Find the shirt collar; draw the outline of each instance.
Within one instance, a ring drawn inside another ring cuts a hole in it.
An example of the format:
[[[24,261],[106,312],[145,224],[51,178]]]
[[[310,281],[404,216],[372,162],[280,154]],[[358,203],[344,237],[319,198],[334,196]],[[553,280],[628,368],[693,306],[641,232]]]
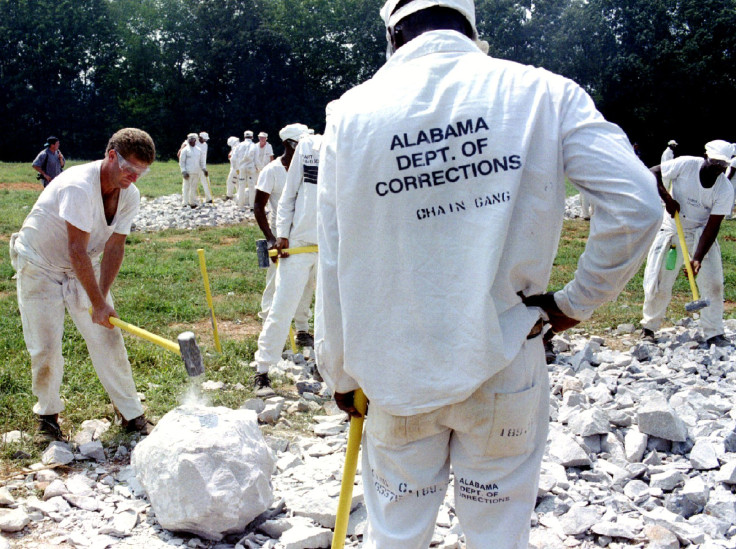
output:
[[[435,30],[426,32],[410,41],[399,48],[387,61],[383,68],[390,68],[392,65],[404,63],[413,59],[434,53],[460,52],[475,53],[481,53],[475,43],[464,35],[456,31],[450,30]]]

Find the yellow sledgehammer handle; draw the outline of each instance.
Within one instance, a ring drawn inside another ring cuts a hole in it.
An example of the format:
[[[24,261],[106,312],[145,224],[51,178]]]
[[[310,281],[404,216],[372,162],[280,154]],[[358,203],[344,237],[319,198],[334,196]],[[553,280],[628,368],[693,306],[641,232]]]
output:
[[[204,249],[199,249],[197,250],[199,258],[201,271],[205,289],[207,303],[210,311],[212,328],[213,328],[214,345],[218,353],[222,353],[214,310],[208,275],[206,266],[205,253]]]
[[[693,273],[689,254],[688,252],[683,230],[680,219],[679,212],[676,212],[674,217],[675,221],[680,244],[683,255],[685,266],[693,297],[693,301],[699,301],[699,296]]]
[[[354,394],[354,406],[363,416],[359,418],[351,417],[342,481],[335,526],[331,549],[343,549],[346,537],[352,499],[353,487],[357,466],[358,456],[362,437],[363,423],[367,407],[367,400],[361,389],[357,389]]]
[[[111,324],[130,333],[162,347],[180,356],[182,355],[178,343],[159,336],[148,331],[111,316],[108,319]],[[88,310],[92,315],[92,307]]]
[[[311,246],[307,246],[285,249],[281,251],[291,254],[289,255],[304,253],[313,253],[318,252],[318,246],[314,245]],[[277,250],[273,249],[268,252],[269,256],[273,257],[277,255]]]

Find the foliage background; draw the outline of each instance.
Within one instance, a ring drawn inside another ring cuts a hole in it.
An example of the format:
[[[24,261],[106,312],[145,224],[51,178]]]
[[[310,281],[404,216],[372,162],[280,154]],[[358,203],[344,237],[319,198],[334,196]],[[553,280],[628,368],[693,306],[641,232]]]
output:
[[[213,138],[209,154],[213,162],[225,160],[227,137],[250,129],[275,134],[284,124],[300,120],[321,132],[326,104],[373,74],[384,61],[385,33],[378,14],[381,0],[0,0],[0,32],[6,45],[0,60],[0,123],[6,138],[0,152],[0,161],[30,161],[50,133],[62,138],[62,149],[69,158],[99,158],[110,134],[121,126],[135,125],[152,133],[162,158],[172,158],[186,132],[207,130]],[[718,138],[736,141],[733,130],[734,57],[736,50],[736,0],[476,0],[480,36],[490,42],[492,55],[544,67],[574,79],[589,91],[606,117],[620,125],[642,147],[644,163],[656,165],[668,139],[676,138],[681,145],[679,154],[702,154],[705,141]]]

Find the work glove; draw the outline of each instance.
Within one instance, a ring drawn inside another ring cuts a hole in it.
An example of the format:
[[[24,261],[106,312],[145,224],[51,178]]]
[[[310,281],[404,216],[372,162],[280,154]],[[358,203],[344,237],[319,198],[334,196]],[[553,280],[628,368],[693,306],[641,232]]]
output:
[[[334,397],[336,403],[339,409],[347,413],[350,417],[354,417],[359,418],[364,416],[357,410],[354,405],[354,397],[355,391],[349,391],[351,392],[343,393],[335,392]]]
[[[555,333],[561,332],[579,324],[580,321],[569,317],[562,312],[557,305],[554,299],[554,292],[548,292],[527,297],[521,292],[517,293],[525,305],[529,307],[539,307],[545,312],[548,318],[548,322]]]

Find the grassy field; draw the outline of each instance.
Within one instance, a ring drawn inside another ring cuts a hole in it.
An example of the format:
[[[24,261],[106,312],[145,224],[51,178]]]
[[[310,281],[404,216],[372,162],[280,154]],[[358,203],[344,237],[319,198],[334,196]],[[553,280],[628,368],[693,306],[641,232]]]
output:
[[[193,329],[205,353],[206,379],[224,381],[231,386],[241,382],[248,389],[219,391],[211,397],[212,404],[236,407],[249,397],[253,371],[247,366],[253,358],[260,326],[257,317],[265,276],[257,267],[254,242],[260,234],[255,224],[189,231],[169,230],[158,233],[134,233],[129,237],[125,261],[113,288],[117,311],[123,319],[172,339],[186,329]],[[0,164],[0,433],[16,429],[34,430],[29,358],[24,345],[7,247],[10,234],[19,228],[42,188],[28,164]],[[138,390],[146,395],[145,405],[150,416],[158,418],[175,406],[186,388],[187,377],[179,357],[126,334],[126,342]],[[62,395],[66,403],[63,426],[67,432],[88,418],[113,417],[109,400],[93,370],[83,341],[68,318],[63,347],[66,364]],[[637,323],[640,318],[642,299],[642,268],[617,301],[600,308],[581,328],[593,334],[625,322]],[[584,247],[588,229],[587,221],[566,221],[549,289],[559,289],[573,276],[578,258]],[[177,163],[155,162],[151,171],[138,185],[143,195],[151,198],[179,192],[181,183]],[[736,221],[725,221],[720,237],[726,281],[727,317],[734,316],[733,303],[736,299]],[[197,255],[197,248],[204,248],[223,350],[222,355],[215,352]],[[680,276],[675,287],[675,299],[669,311],[672,319],[685,317],[684,304],[691,300],[687,280]],[[223,196],[228,164],[210,166],[214,196]],[[37,458],[37,451],[30,445],[0,444],[0,457],[7,466],[10,456],[20,448]]]

